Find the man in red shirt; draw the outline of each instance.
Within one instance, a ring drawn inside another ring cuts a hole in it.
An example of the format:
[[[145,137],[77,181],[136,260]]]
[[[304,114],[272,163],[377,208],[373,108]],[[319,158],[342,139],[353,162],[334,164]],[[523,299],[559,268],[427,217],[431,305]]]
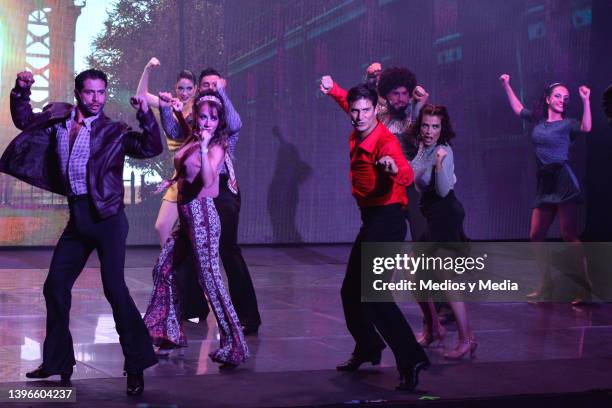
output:
[[[347,327],[357,343],[350,359],[336,368],[340,371],[356,371],[362,363],[371,362],[374,366],[380,362],[385,343],[390,346],[395,356],[400,378],[398,389],[413,390],[417,385],[419,371],[430,366],[428,358],[416,340],[411,329],[401,311],[394,301],[361,303],[361,243],[366,242],[403,242],[408,228],[401,208],[407,204],[406,187],[413,182],[413,172],[402,152],[401,146],[393,134],[377,119],[375,109],[378,96],[374,90],[362,84],[349,90],[347,97],[349,112],[354,129],[350,136],[350,175],[353,195],[356,199],[361,211],[362,225],[351,251],[341,293]]]

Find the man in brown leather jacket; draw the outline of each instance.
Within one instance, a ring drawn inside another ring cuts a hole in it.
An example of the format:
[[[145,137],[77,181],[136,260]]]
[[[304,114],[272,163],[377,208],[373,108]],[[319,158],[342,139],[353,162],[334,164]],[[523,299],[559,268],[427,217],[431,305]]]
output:
[[[67,196],[70,213],[69,221],[55,248],[48,275],[43,288],[47,310],[46,336],[43,349],[43,362],[37,369],[25,374],[29,378],[46,378],[52,375],[60,375],[63,383],[69,383],[75,361],[72,338],[69,329],[69,313],[71,305],[71,290],[92,251],[96,249],[100,262],[104,293],[111,306],[125,360],[124,369],[127,374],[127,394],[132,395],[142,394],[144,387],[143,370],[157,363],[149,334],[124,281],[124,266],[128,222],[123,209],[123,165],[126,155],[138,158],[149,158],[160,154],[163,149],[158,125],[144,98],[132,98],[132,105],[138,109],[137,117],[143,132],[135,132],[124,123],[113,121],[103,113],[106,98],[107,78],[103,72],[89,69],[79,74],[75,79],[76,106],[66,103],[51,103],[40,113],[33,113],[29,100],[33,77],[28,71],[19,73],[10,97],[11,113],[15,126],[23,131],[9,145],[0,160],[0,171],[11,175],[37,187]]]

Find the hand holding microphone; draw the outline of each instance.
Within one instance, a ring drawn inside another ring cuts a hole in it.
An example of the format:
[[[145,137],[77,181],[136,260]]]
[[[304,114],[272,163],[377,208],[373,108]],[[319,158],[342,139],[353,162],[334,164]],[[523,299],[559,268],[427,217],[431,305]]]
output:
[[[205,129],[199,129],[196,135],[198,137],[202,154],[207,154],[209,149],[208,148],[209,143],[212,139],[213,135],[209,130]]]

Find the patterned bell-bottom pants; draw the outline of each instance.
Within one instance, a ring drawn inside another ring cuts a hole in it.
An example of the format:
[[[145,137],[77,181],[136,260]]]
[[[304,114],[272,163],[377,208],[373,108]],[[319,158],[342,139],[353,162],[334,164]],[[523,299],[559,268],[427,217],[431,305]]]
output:
[[[219,267],[219,251],[220,221],[212,198],[199,198],[185,204],[178,204],[180,225],[164,245],[153,271],[153,293],[144,318],[145,323],[155,345],[165,348],[185,347],[187,343],[183,328],[179,303],[176,278],[176,271],[186,257],[192,255],[199,282],[216,318],[220,334],[220,348],[209,355],[213,361],[221,363],[239,364],[245,361],[249,356],[248,348],[236,313],[224,284]]]

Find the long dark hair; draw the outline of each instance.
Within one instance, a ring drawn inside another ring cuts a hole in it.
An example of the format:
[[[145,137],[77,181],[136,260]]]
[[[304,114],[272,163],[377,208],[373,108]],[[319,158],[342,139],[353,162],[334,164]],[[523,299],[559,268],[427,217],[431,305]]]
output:
[[[559,82],[555,82],[546,86],[543,93],[534,106],[532,110],[533,116],[536,120],[548,119],[548,104],[546,100],[549,97],[553,94],[554,89],[561,86],[569,90],[569,88],[563,83]],[[564,119],[568,109],[564,109],[561,115]]]
[[[197,138],[198,129],[197,126],[197,118],[199,114],[199,110],[203,105],[207,105],[216,109],[219,120],[218,125],[210,142],[209,141],[209,146],[219,145],[224,149],[226,149],[228,144],[227,123],[225,108],[221,97],[218,92],[208,90],[198,94],[195,99],[193,105],[191,132],[186,143],[190,142]]]
[[[451,145],[450,141],[456,136],[451,124],[449,115],[446,107],[441,105],[427,104],[422,108],[416,121],[414,127],[412,127],[412,137],[416,142],[420,141],[420,130],[423,118],[425,115],[432,116],[437,116],[441,118],[441,129],[440,136],[437,142],[438,145],[444,144],[447,145]]]

